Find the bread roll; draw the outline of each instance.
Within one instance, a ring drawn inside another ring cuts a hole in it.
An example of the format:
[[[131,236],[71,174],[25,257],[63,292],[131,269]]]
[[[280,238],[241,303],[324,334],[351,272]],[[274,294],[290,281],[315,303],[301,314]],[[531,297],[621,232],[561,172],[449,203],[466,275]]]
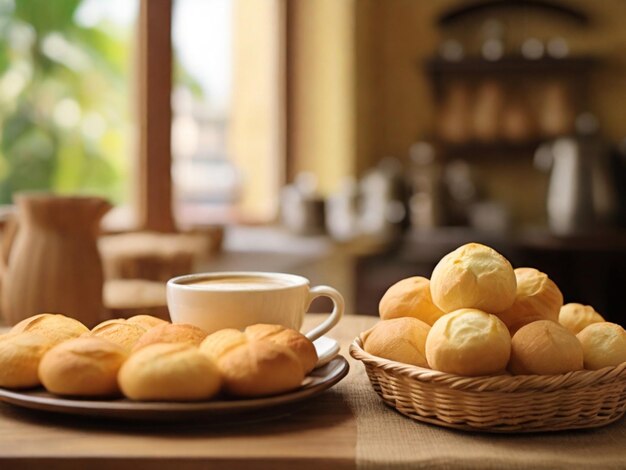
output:
[[[123,347],[126,351],[130,352],[139,339],[145,334],[147,330],[138,324],[133,324],[123,320],[109,320],[93,328],[91,332],[91,336],[97,336],[108,340]]]
[[[270,395],[290,391],[300,386],[305,376],[300,360],[290,348],[267,340],[257,341],[252,340],[245,343],[228,351],[216,362],[224,380],[224,389],[231,395],[241,397],[253,397]]]
[[[249,340],[268,340],[289,347],[296,355],[300,359],[305,375],[313,370],[317,364],[318,358],[316,350],[312,342],[306,336],[295,330],[280,325],[262,324],[256,324],[247,327],[244,332]]]
[[[454,311],[439,318],[432,327],[427,337],[426,344],[426,360],[432,369],[465,376],[473,376],[488,375],[500,373],[505,369],[510,357],[511,339],[509,332],[504,323],[497,317],[479,310],[467,308]]]
[[[372,328],[361,335],[364,350],[373,355],[395,361],[422,367],[428,367],[425,351],[426,338],[430,329],[429,325],[422,321],[412,317],[405,317],[380,321]]]
[[[430,285],[430,281],[423,277],[416,276],[401,280],[390,287],[383,296],[379,304],[379,312],[381,319],[386,320],[403,317],[413,317],[426,323],[430,326],[445,313],[433,303],[431,295]]]
[[[35,387],[40,385],[38,374],[38,366],[43,356],[53,345],[52,340],[36,333],[26,332],[21,333],[12,333],[0,336],[0,387],[13,388],[18,389]]]
[[[55,344],[77,337],[89,332],[88,328],[80,322],[72,318],[59,314],[44,313],[27,318],[16,324],[10,331],[14,333],[25,332],[30,332],[37,333],[48,338]]]
[[[112,396],[118,394],[117,375],[118,371],[127,357],[126,351],[120,346],[102,338],[96,337],[82,337],[66,341],[55,346],[44,355],[39,365],[39,377],[42,383],[49,392],[61,395],[90,397],[101,396]]]
[[[225,329],[219,330],[207,336],[200,345],[200,351],[216,361],[230,350],[247,343],[248,339],[245,334],[238,330],[229,328],[230,329]]]
[[[146,330],[159,325],[170,324],[166,320],[150,315],[141,314],[139,315],[135,315],[127,319],[127,323],[136,324],[146,329]]]
[[[626,330],[618,324],[607,322],[591,324],[578,333],[577,337],[582,346],[583,352],[584,369],[597,370],[606,367],[619,365],[626,361]]]
[[[509,370],[516,375],[525,374],[554,375],[583,369],[583,349],[577,338],[568,330],[557,323],[547,320],[540,320],[524,326],[518,330],[512,338],[511,355]]]
[[[604,319],[592,306],[584,305],[577,303],[569,303],[561,307],[558,318],[558,322],[569,330],[575,335],[591,324],[605,321]]]
[[[125,318],[116,318],[112,319],[109,319],[102,322],[98,324],[91,329],[91,333],[92,332],[97,329],[95,328],[100,328],[105,326],[111,324],[123,323],[127,321]]]
[[[538,320],[550,320],[558,323],[559,312],[563,302],[563,297],[557,285],[544,273],[532,268],[518,268],[514,270],[517,284],[517,290],[515,300],[512,306],[502,312],[496,314],[507,326],[512,334],[525,325]]]
[[[193,345],[185,343],[161,343],[148,345],[135,353],[124,363],[119,372],[119,385],[125,396],[133,400],[193,401],[210,399],[217,394],[221,385],[221,378],[217,367],[213,361],[201,352]]]
[[[198,347],[202,341],[206,338],[207,334],[205,331],[195,326],[187,324],[171,324],[167,323],[149,329],[135,344],[132,351],[136,351],[150,344],[161,343],[187,343]]]
[[[491,248],[477,243],[471,243],[462,246],[442,258],[433,271],[430,284],[432,297],[435,305],[445,312],[450,312],[463,308],[474,308],[490,313],[498,313],[510,308],[516,297],[516,278],[512,267],[508,260]]]

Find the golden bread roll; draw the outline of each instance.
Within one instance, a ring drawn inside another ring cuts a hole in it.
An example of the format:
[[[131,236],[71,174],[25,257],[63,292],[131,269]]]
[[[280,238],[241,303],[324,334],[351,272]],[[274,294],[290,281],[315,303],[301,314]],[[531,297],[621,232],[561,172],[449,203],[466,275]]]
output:
[[[93,328],[90,335],[103,338],[121,346],[126,350],[130,352],[139,339],[148,331],[143,327],[137,324],[132,324],[124,320],[110,320],[100,324]]]
[[[111,324],[123,323],[127,321],[125,318],[116,318],[112,319],[106,320],[98,324],[91,329],[91,333],[92,332],[98,328],[104,327],[105,326]]]
[[[249,341],[227,352],[217,360],[217,364],[223,378],[225,391],[234,396],[243,397],[253,397],[270,395],[290,391],[300,386],[305,376],[300,360],[294,352],[286,346],[265,340],[259,341]]]
[[[37,333],[48,338],[55,344],[77,337],[89,332],[89,329],[79,321],[60,314],[43,313],[43,314],[36,315],[23,320],[15,325],[11,330],[12,333],[27,332]]]
[[[210,399],[218,393],[221,385],[221,377],[218,368],[210,358],[200,352],[197,347],[187,343],[161,343],[148,345],[135,353],[124,363],[120,370],[118,378],[120,388],[125,396],[133,400],[193,401]]]
[[[507,326],[512,334],[525,325],[538,320],[550,320],[558,323],[559,312],[563,304],[563,297],[557,285],[544,273],[532,268],[518,268],[514,270],[517,283],[517,292],[513,305],[505,310],[496,314]]]
[[[265,324],[256,324],[247,327],[244,332],[249,340],[268,340],[289,347],[301,361],[305,375],[313,370],[317,364],[318,358],[316,350],[312,342],[305,336],[299,332],[293,329],[287,328],[281,325]]]
[[[43,356],[54,344],[50,339],[36,333],[26,332],[20,333],[12,333],[0,336],[0,387],[13,388],[18,389],[35,387],[40,385],[38,374],[38,366]]]
[[[51,393],[70,396],[110,396],[119,394],[117,379],[118,371],[127,357],[127,352],[120,346],[102,338],[96,337],[80,337],[63,342],[50,349],[43,357],[39,365],[39,378],[46,389]]]
[[[248,339],[246,335],[237,329],[228,328],[220,330],[208,335],[199,346],[200,351],[216,361],[229,351],[246,343]]]
[[[443,316],[431,327],[426,340],[426,359],[432,369],[465,376],[475,376],[497,374],[505,370],[510,357],[511,345],[511,339],[510,334],[506,326],[498,317],[476,309],[458,309]]]
[[[379,312],[381,319],[386,320],[403,317],[413,317],[426,323],[430,326],[445,313],[434,304],[431,296],[430,281],[423,277],[416,276],[401,280],[390,287],[383,296],[379,304]]]
[[[577,303],[568,303],[561,307],[558,317],[558,322],[569,330],[575,335],[581,331],[586,327],[594,323],[604,322],[605,320],[592,306],[584,305]]]
[[[442,258],[433,271],[430,283],[432,298],[436,306],[445,312],[450,312],[463,308],[474,308],[490,313],[497,313],[506,310],[513,304],[516,294],[516,278],[512,267],[508,260],[492,248],[476,243],[470,243],[460,247]]]
[[[584,329],[576,335],[582,346],[583,353],[584,369],[597,370],[605,367],[616,366],[626,361],[626,330],[618,324],[607,322],[600,323],[594,323],[584,328]]]
[[[424,322],[412,317],[399,318],[381,321],[361,335],[364,350],[373,355],[395,361],[422,367],[428,367],[425,352],[425,345],[430,326]]]
[[[193,325],[185,324],[171,324],[168,323],[150,328],[135,344],[132,351],[136,351],[150,344],[161,343],[187,343],[198,347],[202,341],[206,338],[207,334],[205,331]]]
[[[555,322],[547,320],[540,320],[524,326],[518,330],[512,338],[511,355],[509,370],[516,375],[525,374],[554,375],[583,369],[583,350],[580,342],[569,330]]]
[[[127,319],[127,323],[136,324],[145,328],[146,330],[159,325],[169,324],[169,322],[160,318],[150,315],[143,314],[135,315]]]

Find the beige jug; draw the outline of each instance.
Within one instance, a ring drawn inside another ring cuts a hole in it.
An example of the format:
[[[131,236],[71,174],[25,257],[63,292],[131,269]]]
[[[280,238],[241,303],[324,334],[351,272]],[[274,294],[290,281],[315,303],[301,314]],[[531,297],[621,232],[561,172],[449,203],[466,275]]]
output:
[[[46,312],[61,313],[79,320],[90,327],[102,320],[104,312],[102,296],[103,284],[103,269],[97,246],[97,237],[101,218],[111,207],[107,201],[98,197],[57,196],[44,193],[23,193],[15,197],[18,210],[16,228],[6,230],[2,260],[2,313],[6,322],[12,324],[33,315]]]

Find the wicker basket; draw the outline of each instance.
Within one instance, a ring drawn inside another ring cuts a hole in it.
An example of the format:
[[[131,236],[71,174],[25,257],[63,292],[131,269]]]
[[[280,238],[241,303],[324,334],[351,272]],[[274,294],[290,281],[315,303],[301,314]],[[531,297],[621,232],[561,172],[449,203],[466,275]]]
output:
[[[373,356],[363,350],[361,341],[358,337],[350,346],[350,353],[354,358],[363,362],[373,388],[386,404],[413,419],[446,427],[467,430],[491,432],[534,432],[589,428],[603,426],[621,418],[626,410],[626,363],[596,371],[578,371],[560,375],[548,376],[531,375],[515,376],[464,377],[400,363]]]

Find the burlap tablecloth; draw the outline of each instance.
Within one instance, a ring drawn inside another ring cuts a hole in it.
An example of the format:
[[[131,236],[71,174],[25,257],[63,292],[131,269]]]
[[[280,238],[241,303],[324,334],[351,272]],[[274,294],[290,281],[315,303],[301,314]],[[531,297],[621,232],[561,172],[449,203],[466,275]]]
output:
[[[351,368],[349,376],[338,386],[354,414],[357,424],[357,467],[366,469],[375,468],[435,468],[454,469],[553,469],[557,468],[578,469],[626,469],[626,417],[609,426],[598,429],[535,434],[485,434],[451,430],[411,420],[385,405],[371,387],[363,365],[349,357]],[[377,318],[347,316],[332,334],[342,342],[342,354],[349,358],[348,345],[357,333],[368,328],[376,322]]]

